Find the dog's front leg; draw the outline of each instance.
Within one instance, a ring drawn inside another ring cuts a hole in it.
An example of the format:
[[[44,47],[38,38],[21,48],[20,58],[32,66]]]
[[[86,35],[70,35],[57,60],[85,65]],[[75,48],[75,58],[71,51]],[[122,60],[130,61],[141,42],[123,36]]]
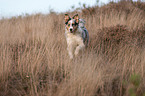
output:
[[[72,46],[68,46],[67,48],[69,56],[70,56],[70,59],[73,59],[73,47]]]
[[[82,49],[83,50],[85,47],[85,46],[83,42],[81,44],[76,47],[75,51],[74,55],[75,54],[76,57]]]

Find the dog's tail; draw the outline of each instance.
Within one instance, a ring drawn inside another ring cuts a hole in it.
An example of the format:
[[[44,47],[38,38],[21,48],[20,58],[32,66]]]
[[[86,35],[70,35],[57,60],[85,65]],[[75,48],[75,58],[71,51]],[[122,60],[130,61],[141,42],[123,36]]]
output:
[[[87,48],[89,41],[89,34],[86,28],[84,30],[86,36],[85,37],[85,41],[84,42]]]

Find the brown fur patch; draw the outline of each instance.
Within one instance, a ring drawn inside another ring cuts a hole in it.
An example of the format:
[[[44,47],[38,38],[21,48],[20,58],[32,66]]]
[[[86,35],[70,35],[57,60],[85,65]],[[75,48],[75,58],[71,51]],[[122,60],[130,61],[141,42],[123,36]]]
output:
[[[70,24],[69,22],[66,26],[66,27],[68,31],[70,27],[69,24]]]
[[[79,17],[77,13],[76,15],[72,18],[76,20],[76,23],[79,23]]]
[[[65,14],[65,23],[67,23],[70,18],[68,14]]]

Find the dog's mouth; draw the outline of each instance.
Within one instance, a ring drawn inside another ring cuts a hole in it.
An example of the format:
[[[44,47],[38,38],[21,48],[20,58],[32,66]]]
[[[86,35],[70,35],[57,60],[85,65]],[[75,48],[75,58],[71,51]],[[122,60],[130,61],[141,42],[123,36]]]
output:
[[[74,33],[75,32],[74,28],[73,30],[70,30],[70,33]]]

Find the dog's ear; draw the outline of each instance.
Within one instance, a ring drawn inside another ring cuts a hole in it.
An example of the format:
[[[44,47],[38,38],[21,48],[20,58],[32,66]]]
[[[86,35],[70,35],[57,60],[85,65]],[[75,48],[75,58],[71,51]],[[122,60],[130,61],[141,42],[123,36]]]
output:
[[[65,24],[67,24],[70,19],[71,21],[71,19],[68,14],[65,14]]]
[[[74,15],[73,19],[77,20],[76,21],[76,23],[79,23],[79,17],[77,13],[76,15]]]

